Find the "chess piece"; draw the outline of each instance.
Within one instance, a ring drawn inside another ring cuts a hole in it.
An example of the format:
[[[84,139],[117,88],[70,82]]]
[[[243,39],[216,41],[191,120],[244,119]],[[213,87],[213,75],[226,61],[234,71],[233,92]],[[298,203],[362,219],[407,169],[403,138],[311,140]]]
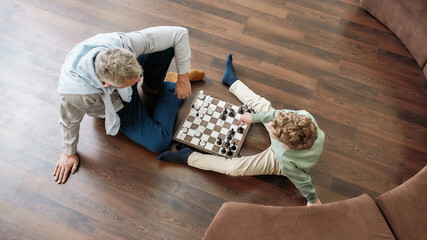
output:
[[[246,111],[246,112],[251,113],[251,109],[248,108]]]
[[[201,134],[200,130],[198,129],[196,129],[195,134],[196,137],[199,137]]]
[[[200,144],[200,146],[204,147],[206,143],[205,141],[201,140],[199,144]]]
[[[226,149],[224,148],[222,148],[221,151],[222,154],[225,154],[226,153]]]
[[[197,115],[201,118],[203,118],[204,114],[201,112],[197,113],[200,115]]]
[[[199,117],[199,113],[196,113],[196,117]]]
[[[204,99],[205,96],[203,90],[200,90],[198,98],[200,99]]]
[[[228,147],[230,146],[230,141],[228,139],[225,143],[225,146]]]
[[[212,99],[212,97],[208,95],[208,97],[207,95],[205,100],[207,103],[211,103]]]
[[[236,144],[234,141],[232,145],[230,148],[230,150],[235,151],[237,147],[236,148]]]
[[[234,128],[231,128],[230,133],[230,135],[234,135],[235,133],[235,132]]]
[[[232,139],[232,136],[231,135],[227,135],[226,139],[228,140],[228,141]]]
[[[218,136],[216,143],[216,144],[221,145],[222,145],[222,139],[219,137]]]
[[[182,143],[178,143],[180,144],[176,145],[176,148],[178,151],[186,147],[188,147]]]
[[[228,152],[227,150],[227,155],[231,156],[233,153],[230,149]]]
[[[238,111],[239,114],[243,114],[244,112],[243,108],[241,106]]]
[[[184,132],[185,134],[188,130],[188,128],[184,127],[182,129],[183,134]]]
[[[204,108],[208,107],[209,104],[206,100],[203,104],[203,107],[206,107]]]
[[[238,134],[239,133],[243,133],[244,129],[242,126],[239,126],[237,129]]]
[[[223,115],[229,114],[228,113],[228,112],[226,108],[225,107],[223,111]]]
[[[212,115],[213,113],[213,109],[209,107],[207,111],[208,115]]]
[[[221,115],[221,120],[225,120],[226,119],[226,115],[224,114]]]
[[[234,117],[235,115],[235,110],[234,109],[230,109],[229,115],[230,117]]]

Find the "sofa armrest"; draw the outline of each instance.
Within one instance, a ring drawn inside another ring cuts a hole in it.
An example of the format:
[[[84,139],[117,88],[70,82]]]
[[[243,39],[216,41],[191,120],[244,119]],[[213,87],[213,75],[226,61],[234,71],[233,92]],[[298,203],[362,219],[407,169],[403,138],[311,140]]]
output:
[[[417,174],[399,186],[383,194],[376,199],[377,204],[390,226],[397,239],[402,240],[423,239],[427,239],[427,232],[426,228],[427,224],[427,197],[426,193],[427,187],[427,165]]]
[[[223,204],[204,235],[204,240],[221,239],[221,240],[236,239],[243,239],[247,240],[252,239],[290,239],[294,240],[303,239],[358,239],[394,239],[393,235],[375,203],[368,195],[364,194],[356,198],[322,205],[308,207],[304,206],[298,207],[288,207],[268,206],[231,202]]]

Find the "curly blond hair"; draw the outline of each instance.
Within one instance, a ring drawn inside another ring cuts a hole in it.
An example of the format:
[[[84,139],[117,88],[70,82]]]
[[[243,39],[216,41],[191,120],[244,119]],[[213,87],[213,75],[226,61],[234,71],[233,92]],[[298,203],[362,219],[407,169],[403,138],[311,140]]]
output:
[[[271,127],[273,128],[275,136],[283,143],[287,146],[292,149],[299,150],[306,150],[311,148],[317,138],[317,127],[314,123],[311,118],[291,112],[286,113],[280,112],[273,120]]]
[[[106,82],[110,84],[115,87],[122,87],[125,83],[125,78],[131,78],[138,77],[142,75],[142,69],[135,57],[133,53],[126,49],[117,47],[109,47],[99,52],[95,59],[95,70],[98,77],[101,81]]]

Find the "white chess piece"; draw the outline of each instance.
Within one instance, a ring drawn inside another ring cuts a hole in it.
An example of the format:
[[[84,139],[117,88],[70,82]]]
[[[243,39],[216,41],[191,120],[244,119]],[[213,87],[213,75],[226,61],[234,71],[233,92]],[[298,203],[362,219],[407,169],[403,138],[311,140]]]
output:
[[[200,117],[196,117],[194,120],[194,123],[197,125],[201,123],[201,121]]]
[[[199,117],[202,118],[203,118],[204,114],[201,112],[199,112]]]
[[[203,90],[200,90],[198,98],[201,99],[203,99],[205,96]]]
[[[207,111],[208,115],[212,115],[213,114],[213,110],[210,106]]]
[[[208,95],[208,97],[207,95],[205,101],[209,103],[211,103],[212,99],[212,97]]]
[[[203,104],[203,108],[204,106],[205,108],[209,106],[209,104],[206,100]]]
[[[185,133],[189,130],[185,127],[183,127],[182,130],[183,133]]]
[[[201,133],[199,129],[196,129],[195,132],[195,136],[198,137],[202,134]]]
[[[194,107],[196,110],[199,110],[201,106],[200,105],[199,103],[196,103]]]
[[[200,132],[204,132],[206,128],[203,126],[199,126],[198,128]]]
[[[200,143],[201,146],[204,147],[206,143],[205,141],[201,140]]]

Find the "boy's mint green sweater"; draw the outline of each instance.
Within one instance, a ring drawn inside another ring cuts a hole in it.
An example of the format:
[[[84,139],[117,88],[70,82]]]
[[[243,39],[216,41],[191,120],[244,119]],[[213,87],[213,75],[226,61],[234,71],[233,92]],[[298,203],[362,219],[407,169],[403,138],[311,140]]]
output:
[[[280,141],[273,139],[271,144],[271,148],[275,155],[283,174],[287,176],[294,185],[300,190],[303,195],[310,203],[314,203],[318,199],[310,176],[308,175],[309,171],[318,161],[322,152],[325,136],[324,132],[319,128],[315,120],[311,114],[304,110],[292,111],[294,110],[277,110],[266,112],[257,113],[252,115],[252,120],[255,124],[259,122],[264,123],[272,122],[279,112],[293,112],[297,114],[310,117],[316,125],[318,135],[316,140],[311,148],[307,150],[295,150],[286,148]]]

